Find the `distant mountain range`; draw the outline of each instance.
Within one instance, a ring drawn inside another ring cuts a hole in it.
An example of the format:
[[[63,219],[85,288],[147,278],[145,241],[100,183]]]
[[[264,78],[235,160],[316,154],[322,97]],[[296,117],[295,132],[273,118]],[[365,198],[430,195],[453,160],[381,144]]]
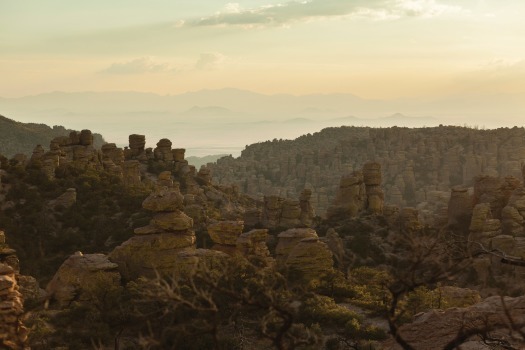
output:
[[[366,99],[350,94],[314,94],[298,96],[286,94],[267,95],[232,88],[215,90],[204,90],[174,95],[162,95],[138,92],[55,92],[17,98],[0,98],[0,113],[22,122],[44,123],[50,125],[62,125],[75,129],[94,129],[101,133],[109,140],[123,146],[128,144],[128,135],[134,133],[145,134],[148,147],[154,147],[159,138],[170,138],[176,147],[188,148],[188,155],[200,156],[223,153],[237,155],[244,145],[276,138],[290,139],[328,127],[346,125],[381,127],[396,126],[415,127],[443,125],[467,125],[491,128],[505,126],[521,126],[525,110],[525,98],[512,95],[483,96],[476,95],[460,98],[453,96],[433,100],[417,99],[378,100]]]
[[[72,130],[67,129],[62,126],[56,126],[50,127],[44,124],[28,123],[21,123],[0,115],[0,154],[9,158],[18,153],[22,153],[30,156],[36,144],[40,144],[47,149],[51,140],[58,136],[68,135]],[[105,142],[100,134],[94,134],[94,139],[95,147],[99,148]]]

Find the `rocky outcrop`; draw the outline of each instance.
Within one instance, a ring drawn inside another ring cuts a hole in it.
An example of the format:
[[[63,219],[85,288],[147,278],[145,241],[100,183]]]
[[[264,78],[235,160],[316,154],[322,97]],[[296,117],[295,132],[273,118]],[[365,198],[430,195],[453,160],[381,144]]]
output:
[[[148,226],[135,229],[135,236],[114,249],[109,256],[111,261],[117,263],[120,272],[125,280],[132,280],[142,276],[154,278],[158,272],[162,275],[172,275],[178,271],[178,253],[195,250],[195,234],[193,230],[193,220],[182,211],[183,202],[184,198],[179,190],[178,185],[175,185],[171,188],[160,186],[143,202],[143,207],[155,213]]]
[[[83,254],[79,251],[72,255],[63,263],[46,288],[49,298],[57,303],[60,308],[67,307],[73,301],[87,302],[93,298],[93,294],[99,290],[115,288],[119,286],[121,278],[116,264],[108,260],[108,257],[103,254]]]
[[[417,316],[413,322],[400,327],[399,332],[402,338],[415,349],[427,350],[436,349],[443,349],[448,344],[460,337],[464,336],[461,347],[467,349],[488,349],[492,348],[480,339],[480,335],[489,334],[500,343],[508,343],[513,349],[520,349],[525,346],[525,342],[518,332],[525,332],[525,296],[515,298],[494,296],[486,299],[479,303],[469,307],[461,308],[452,308],[445,310],[433,310]],[[387,349],[402,349],[391,339],[383,346]]]
[[[15,275],[15,270],[10,266],[0,262],[0,348],[3,349],[17,350],[26,349],[25,345],[29,332],[24,326],[22,322],[22,316],[24,312],[22,296],[19,289]]]

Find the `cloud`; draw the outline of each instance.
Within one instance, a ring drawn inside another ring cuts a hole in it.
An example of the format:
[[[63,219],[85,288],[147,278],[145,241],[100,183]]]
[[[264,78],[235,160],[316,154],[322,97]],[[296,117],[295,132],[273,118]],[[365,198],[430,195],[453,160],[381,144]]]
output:
[[[151,57],[142,57],[130,61],[113,63],[107,68],[101,71],[101,73],[110,74],[120,74],[124,75],[131,74],[158,73],[163,72],[173,72],[177,71],[173,67],[166,63],[157,63],[153,61]]]
[[[407,17],[420,17],[427,18],[466,12],[462,7],[441,3],[436,0],[309,0],[307,1],[290,1],[280,4],[248,9],[242,9],[238,3],[228,3],[223,10],[214,15],[194,20],[187,21],[185,25],[196,26],[226,26],[230,25],[248,27],[275,26],[286,25],[293,22],[317,19],[335,18],[340,17],[367,18],[375,20],[389,20]]]
[[[195,65],[195,69],[200,70],[213,70],[219,68],[222,63],[226,60],[226,56],[222,54],[218,53],[202,53],[199,58]]]

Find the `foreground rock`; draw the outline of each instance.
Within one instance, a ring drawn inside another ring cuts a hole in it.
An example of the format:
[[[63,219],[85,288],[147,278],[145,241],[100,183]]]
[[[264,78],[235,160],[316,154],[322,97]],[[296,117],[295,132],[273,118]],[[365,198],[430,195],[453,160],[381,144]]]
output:
[[[497,340],[500,345],[507,342],[515,349],[523,349],[525,345],[525,340],[522,335],[525,330],[525,296],[515,298],[494,296],[488,298],[481,302],[472,306],[464,308],[453,308],[442,311],[434,310],[418,316],[413,323],[407,324],[400,327],[399,331],[402,338],[415,349],[424,350],[444,349],[448,345],[457,340],[456,346],[466,343],[460,348],[471,349],[495,349],[480,340],[480,335],[490,335],[490,339]],[[402,349],[391,339],[385,345],[385,349]]]

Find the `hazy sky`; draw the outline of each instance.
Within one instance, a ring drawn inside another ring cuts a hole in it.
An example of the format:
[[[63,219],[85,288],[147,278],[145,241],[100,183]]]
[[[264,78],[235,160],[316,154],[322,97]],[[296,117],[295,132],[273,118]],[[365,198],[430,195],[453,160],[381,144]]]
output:
[[[233,87],[265,93],[351,93],[367,98],[430,97],[452,94],[525,94],[525,0],[316,0],[296,1],[256,0],[233,2],[213,0],[99,0],[82,1],[60,0],[0,0],[0,96],[13,97],[52,91],[92,91],[129,90],[171,94],[194,90]]]

